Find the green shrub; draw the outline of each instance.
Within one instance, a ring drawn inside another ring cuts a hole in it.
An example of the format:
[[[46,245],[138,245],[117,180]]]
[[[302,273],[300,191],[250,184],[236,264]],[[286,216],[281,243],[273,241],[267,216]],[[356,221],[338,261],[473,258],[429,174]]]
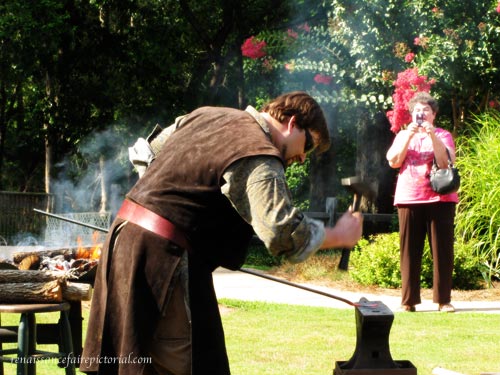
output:
[[[484,287],[483,280],[481,276],[482,272],[481,271],[482,269],[480,260],[477,256],[472,243],[465,243],[460,238],[455,241],[455,245],[454,249],[455,251],[453,279],[455,289],[469,290],[480,289]]]
[[[454,259],[453,282],[453,288],[461,290],[470,290],[481,289],[483,286],[481,274],[481,268],[479,259],[475,255],[472,244],[465,244],[459,237],[454,244]],[[433,264],[432,257],[428,243],[427,241],[425,244],[422,266],[421,281],[421,286],[424,288],[432,288],[433,284]]]
[[[500,189],[498,168],[500,161],[500,113],[492,110],[479,115],[469,125],[470,134],[462,136],[457,139],[457,162],[462,178],[460,192],[460,201],[457,207],[456,228],[456,233],[464,242],[473,244],[474,255],[480,260],[485,281],[491,285],[493,278],[500,278]]]
[[[351,268],[350,272],[353,280],[363,285],[376,285],[386,288],[401,288],[399,233],[380,234],[372,236],[368,240],[363,239],[352,253],[351,258]],[[470,244],[466,244],[459,240],[455,244],[455,251],[453,281],[453,288],[465,290],[477,289],[482,287],[481,279],[480,264]],[[422,288],[431,288],[433,284],[433,264],[429,246],[426,240],[423,254],[421,275],[420,279]]]
[[[401,281],[399,261],[399,233],[390,233],[370,236],[369,240],[364,239],[360,241],[357,247],[352,251],[351,258],[351,268],[350,272],[353,279],[357,282],[363,285],[376,285],[387,288],[396,288],[401,286]]]

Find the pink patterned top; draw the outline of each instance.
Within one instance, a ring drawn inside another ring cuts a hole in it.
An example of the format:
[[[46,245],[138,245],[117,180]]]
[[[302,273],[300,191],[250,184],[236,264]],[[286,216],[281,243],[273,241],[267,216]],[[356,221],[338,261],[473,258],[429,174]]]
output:
[[[439,202],[458,202],[458,194],[454,193],[443,195],[439,195],[432,190],[430,185],[429,176],[431,169],[434,156],[432,142],[429,136],[425,133],[416,133],[410,141],[406,157],[399,171],[395,194],[394,205],[405,204],[415,204]],[[441,139],[448,149],[455,150],[454,142],[451,133],[441,128],[435,128],[435,135]],[[408,130],[402,130],[397,134],[393,144],[403,142],[408,136],[403,134]]]

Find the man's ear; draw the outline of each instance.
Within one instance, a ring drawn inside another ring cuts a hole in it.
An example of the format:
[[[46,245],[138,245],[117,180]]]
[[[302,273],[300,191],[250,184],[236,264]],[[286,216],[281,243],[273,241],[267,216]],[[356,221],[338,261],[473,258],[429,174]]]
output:
[[[287,129],[290,134],[292,133],[293,129],[296,125],[296,116],[291,116],[289,120],[288,119]]]

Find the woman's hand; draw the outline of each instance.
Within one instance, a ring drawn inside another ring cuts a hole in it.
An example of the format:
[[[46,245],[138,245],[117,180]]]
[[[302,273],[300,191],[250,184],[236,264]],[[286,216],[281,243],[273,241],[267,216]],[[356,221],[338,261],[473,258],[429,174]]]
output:
[[[428,122],[429,121],[424,121],[421,126],[423,127],[426,133],[430,135],[434,134],[435,128],[432,123]]]
[[[407,129],[410,133],[412,135],[417,134],[415,133],[419,132],[419,125],[417,123],[413,122],[411,122],[407,127]]]

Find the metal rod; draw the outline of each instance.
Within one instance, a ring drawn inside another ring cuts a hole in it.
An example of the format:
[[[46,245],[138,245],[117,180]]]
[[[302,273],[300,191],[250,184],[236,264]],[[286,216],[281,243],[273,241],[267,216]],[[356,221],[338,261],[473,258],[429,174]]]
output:
[[[250,270],[242,267],[239,271],[256,276],[280,283],[293,287],[301,289],[324,296],[334,299],[338,300],[352,306],[358,306],[358,304],[338,296],[328,293],[312,288],[307,287],[299,284],[294,283],[278,278],[261,273]]]
[[[249,274],[270,280],[276,282],[307,291],[321,295],[330,298],[338,300],[352,306],[357,306],[358,304],[338,296],[337,296],[298,284],[257,272],[244,268],[242,268],[238,271]],[[62,216],[46,212],[38,209],[34,209],[35,212],[39,213],[65,221],[90,228],[107,233],[110,231],[108,229],[99,227],[76,220],[67,218]]]
[[[92,225],[93,224],[88,224],[80,221],[68,218],[58,215],[39,210],[35,208],[36,209],[33,209],[35,212],[43,214],[47,216],[53,217],[58,219],[64,221],[83,226],[99,231],[107,233],[108,229]]]

